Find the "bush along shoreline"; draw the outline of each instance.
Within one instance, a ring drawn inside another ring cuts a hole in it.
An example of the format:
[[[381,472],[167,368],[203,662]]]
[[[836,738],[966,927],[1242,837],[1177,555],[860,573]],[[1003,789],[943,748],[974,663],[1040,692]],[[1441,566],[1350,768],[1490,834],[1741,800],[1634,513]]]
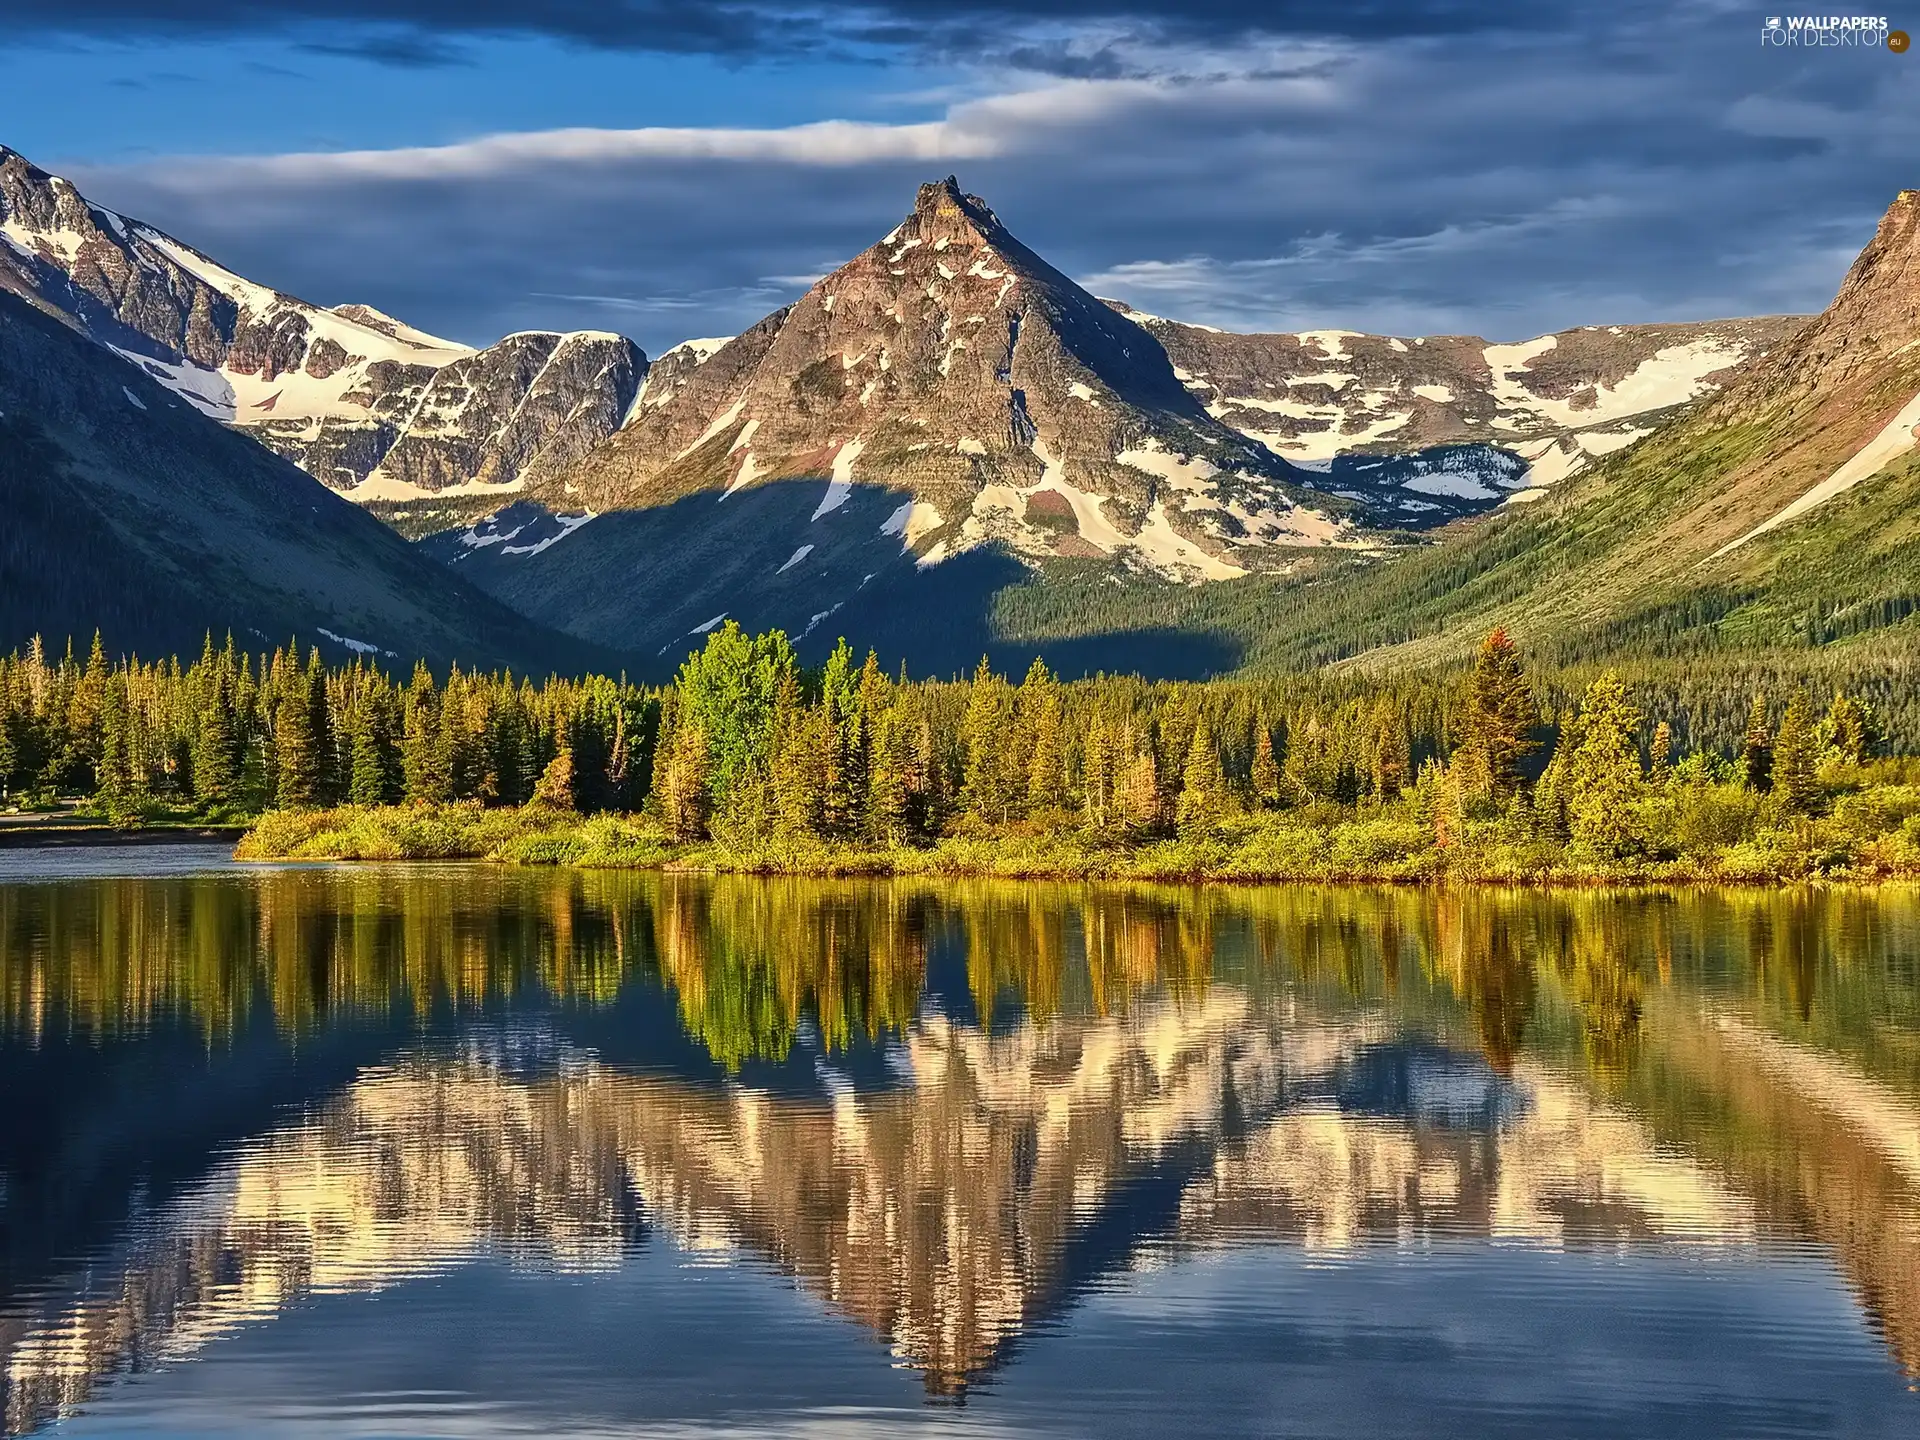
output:
[[[1708,656],[1685,693],[1604,673],[1573,686],[1530,676],[1505,633],[1490,633],[1466,674],[1300,676],[1181,684],[1111,676],[1063,684],[1037,661],[1018,684],[983,664],[970,679],[909,682],[840,644],[819,670],[803,669],[784,634],[749,635],[727,623],[666,684],[416,671],[404,682],[363,661],[332,669],[294,646],[254,658],[209,642],[196,663],[107,661],[97,640],[87,660],[48,661],[39,646],[0,660],[0,797],[35,804],[65,793],[115,825],[221,816],[255,821],[237,852],[245,859],[491,859],[499,862],[796,874],[926,874],[1174,879],[1540,883],[1779,883],[1920,878],[1920,759],[1891,754],[1874,709],[1861,695],[1750,694]],[[1688,743],[1710,733],[1738,743]]]

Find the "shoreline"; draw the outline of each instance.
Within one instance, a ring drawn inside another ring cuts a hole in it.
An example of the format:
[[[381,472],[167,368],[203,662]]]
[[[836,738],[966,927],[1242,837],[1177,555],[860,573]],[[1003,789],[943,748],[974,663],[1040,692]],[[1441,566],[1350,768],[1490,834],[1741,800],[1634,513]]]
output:
[[[1861,888],[1920,882],[1920,862],[1908,848],[1863,844],[1842,853],[1820,845],[1758,851],[1734,847],[1700,853],[1606,857],[1480,834],[1470,843],[1436,843],[1432,828],[1416,825],[1257,827],[1188,837],[1126,840],[1077,830],[1021,828],[944,836],[929,845],[888,846],[783,836],[675,843],[648,817],[542,811],[391,807],[375,810],[271,812],[235,846],[235,861],[331,862],[462,861],[530,867],[803,878],[978,879],[1243,885],[1325,885],[1562,890],[1640,887],[1726,886],[1780,891],[1829,886]]]
[[[104,824],[77,824],[66,822],[48,822],[19,825],[0,825],[0,850],[23,850],[128,846],[143,847],[181,844],[238,843],[249,833],[251,827],[226,825],[119,828]]]
[[[1667,875],[1610,874],[1545,876],[1446,874],[1423,876],[1367,874],[1283,873],[1232,876],[1200,873],[961,868],[777,868],[746,865],[702,865],[673,861],[628,865],[518,860],[489,855],[395,856],[290,855],[234,855],[236,865],[268,867],[303,865],[375,868],[450,865],[483,865],[505,870],[645,874],[680,877],[866,881],[993,881],[1101,885],[1163,885],[1241,889],[1268,887],[1386,889],[1414,891],[1661,892],[1712,890],[1764,893],[1920,888],[1920,874],[1861,875],[1838,873],[1768,880],[1729,877],[1695,872]]]

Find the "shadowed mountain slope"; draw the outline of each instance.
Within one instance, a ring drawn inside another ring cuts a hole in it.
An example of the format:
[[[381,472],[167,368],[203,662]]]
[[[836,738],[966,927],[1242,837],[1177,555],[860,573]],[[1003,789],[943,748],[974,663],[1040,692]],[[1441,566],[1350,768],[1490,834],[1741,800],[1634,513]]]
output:
[[[209,419],[136,368],[14,295],[0,294],[0,575],[0,646],[11,647],[39,632],[54,641],[102,629],[111,646],[155,652],[196,649],[206,631],[232,631],[243,646],[287,639],[389,657],[568,669],[618,658],[529,622],[431,561],[385,527],[286,462]]]

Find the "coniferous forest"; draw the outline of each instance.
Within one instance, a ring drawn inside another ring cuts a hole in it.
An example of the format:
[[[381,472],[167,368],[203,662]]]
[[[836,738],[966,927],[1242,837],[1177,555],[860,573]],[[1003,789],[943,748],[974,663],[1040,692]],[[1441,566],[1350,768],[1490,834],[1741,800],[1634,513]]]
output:
[[[1920,762],[1911,758],[1916,721],[1895,668],[1867,659],[1851,672],[1648,666],[1535,673],[1502,631],[1489,634],[1466,672],[1374,676],[1341,672],[1189,684],[1106,677],[1063,683],[1038,662],[1019,679],[981,667],[969,678],[911,681],[840,645],[820,669],[805,669],[782,634],[748,635],[729,622],[661,688],[600,676],[581,679],[428,671],[398,677],[365,659],[337,667],[294,645],[255,655],[209,640],[192,662],[47,653],[40,643],[0,661],[0,789],[9,808],[70,806],[113,826],[254,821],[243,855],[362,858],[480,856],[510,861],[826,873],[895,872],[1102,875],[1244,879],[1779,880],[1920,875]]]

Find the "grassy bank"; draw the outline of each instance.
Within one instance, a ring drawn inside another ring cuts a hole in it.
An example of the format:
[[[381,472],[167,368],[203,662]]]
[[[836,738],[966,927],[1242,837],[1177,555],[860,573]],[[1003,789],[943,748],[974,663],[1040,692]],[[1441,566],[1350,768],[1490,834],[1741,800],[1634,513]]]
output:
[[[1530,884],[1875,882],[1920,879],[1920,786],[1889,783],[1842,796],[1824,816],[1781,815],[1762,798],[1721,787],[1655,795],[1637,803],[1629,831],[1648,837],[1615,853],[1597,853],[1541,834],[1532,816],[1518,810],[1488,818],[1422,815],[1413,807],[1322,807],[1238,814],[1184,838],[1146,838],[1086,831],[1064,812],[1003,827],[967,829],[921,845],[884,846],[781,836],[675,845],[648,815],[584,816],[548,808],[483,808],[476,804],[335,808],[267,813],[237,847],[240,859],[367,860],[474,859],[513,864],[803,875],[917,875],[1251,882],[1443,882]]]

